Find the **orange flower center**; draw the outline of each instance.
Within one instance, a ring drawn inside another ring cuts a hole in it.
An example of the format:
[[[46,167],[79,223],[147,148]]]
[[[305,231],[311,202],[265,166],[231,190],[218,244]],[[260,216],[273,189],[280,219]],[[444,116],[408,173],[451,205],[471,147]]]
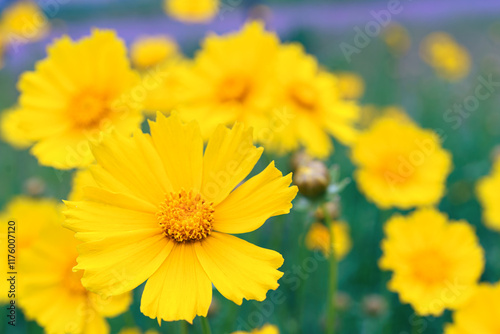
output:
[[[290,97],[294,103],[300,107],[300,108],[305,109],[310,111],[315,109],[316,105],[317,95],[315,89],[308,84],[303,83],[299,83],[290,87],[290,92],[289,90]]]
[[[432,285],[442,283],[448,278],[449,265],[445,258],[438,252],[434,250],[426,250],[421,252],[416,256],[412,260],[413,273],[415,277],[420,281],[424,282],[428,285]]]
[[[81,281],[83,274],[83,270],[77,271],[78,272],[73,272],[72,267],[77,264],[75,263],[71,263],[71,265],[67,266],[63,280],[64,286],[65,286],[67,290],[71,291],[73,295],[83,295],[87,294],[87,290],[82,285]]]
[[[164,202],[160,205],[160,209],[156,214],[158,222],[162,229],[165,236],[178,242],[193,241],[202,240],[211,234],[214,219],[213,214],[214,212],[213,203],[209,203],[202,199],[199,193],[195,195],[192,191],[188,192],[183,190],[179,193],[171,193],[167,195]]]
[[[82,94],[74,99],[71,105],[71,117],[75,126],[79,128],[88,128],[97,127],[100,123],[109,113],[109,107],[107,102],[105,98],[101,97],[91,94]]]
[[[225,79],[220,85],[218,92],[219,97],[222,102],[237,102],[242,103],[246,99],[249,94],[250,90],[250,83],[248,79],[243,76],[234,76]]]

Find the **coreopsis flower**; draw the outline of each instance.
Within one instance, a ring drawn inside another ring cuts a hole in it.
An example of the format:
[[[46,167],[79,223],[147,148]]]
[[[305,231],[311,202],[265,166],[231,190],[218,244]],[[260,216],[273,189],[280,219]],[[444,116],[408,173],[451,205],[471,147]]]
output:
[[[444,334],[494,334],[498,333],[500,329],[500,325],[498,321],[498,311],[500,308],[500,284],[480,284],[475,292],[464,305],[454,312],[453,317],[453,324],[448,324],[445,328]]]
[[[383,255],[379,263],[380,269],[393,271],[392,277],[388,284],[390,290],[398,293],[401,301],[410,304],[419,315],[441,315],[445,309],[454,309],[460,306],[474,291],[484,268],[484,254],[474,230],[466,221],[450,221],[446,215],[434,209],[420,209],[407,216],[395,215],[384,225],[385,237],[381,245]]]
[[[47,18],[43,12],[34,1],[22,0],[14,3],[3,11],[0,20],[0,32],[5,38],[7,43],[12,45],[14,48],[18,44],[22,44],[39,40],[44,37],[49,32],[50,24]]]
[[[386,44],[392,53],[397,56],[401,56],[407,53],[411,46],[411,39],[409,33],[405,27],[401,25],[396,23],[392,23],[383,30],[382,36],[383,40]]]
[[[131,46],[130,53],[132,64],[137,68],[144,70],[160,64],[168,60],[169,59],[178,55],[178,45],[174,40],[166,36],[160,36],[147,36],[136,39]]]
[[[16,108],[14,108],[2,112],[0,116],[0,133],[2,140],[6,142],[16,149],[25,149],[31,146],[33,142],[26,138],[30,135],[24,132],[22,125],[23,121],[22,115],[18,112]]]
[[[259,329],[255,329],[250,332],[242,331],[238,331],[231,333],[234,334],[279,334],[280,332],[278,327],[274,325],[268,324],[265,325]]]
[[[298,189],[291,184],[291,174],[284,177],[272,162],[264,171],[239,185],[252,169],[263,151],[252,144],[252,130],[245,130],[242,124],[237,124],[230,130],[220,125],[210,139],[204,153],[201,132],[195,121],[184,126],[176,114],[167,119],[159,112],[156,122],[150,122],[151,135],[138,132],[131,138],[117,134],[111,135],[93,149],[97,165],[89,167],[98,186],[84,188],[85,201],[67,202],[65,226],[76,232],[76,238],[83,242],[79,247],[78,270],[84,270],[82,282],[86,288],[103,296],[116,295],[133,289],[147,280],[141,300],[141,311],[149,317],[167,321],[184,320],[191,322],[196,315],[206,316],[212,297],[212,282],[222,295],[238,304],[244,299],[264,300],[268,290],[278,288],[277,280],[284,274],[277,270],[284,261],[279,253],[258,247],[231,235],[253,231],[261,226],[269,217],[288,213]]]
[[[165,8],[168,15],[169,15],[177,20],[189,23],[200,23],[207,22],[213,19],[217,13],[219,9],[219,0],[192,0],[188,1],[182,0],[165,0]]]
[[[223,36],[209,35],[202,44],[202,49],[195,55],[194,64],[190,68],[189,75],[185,76],[183,86],[188,88],[179,113],[184,120],[197,120],[201,127],[204,138],[209,136],[219,124],[232,125],[236,120],[253,127],[258,138],[260,129],[265,127],[269,128],[269,112],[274,108],[275,72],[276,61],[279,48],[279,40],[275,34],[265,31],[263,24],[258,22],[253,22],[245,25],[241,31]]]
[[[284,109],[287,113],[286,119],[282,120],[277,128],[273,129],[274,135],[272,139],[268,139],[269,134],[264,131],[256,139],[273,148],[275,146],[278,151],[290,152],[301,146],[305,147],[307,153],[315,157],[324,158],[330,154],[333,148],[329,134],[345,144],[351,144],[356,136],[355,124],[359,117],[359,109],[355,102],[347,99],[345,91],[342,87],[342,80],[349,80],[345,77],[340,78],[320,69],[316,59],[305,52],[300,44],[290,44],[281,46],[275,65],[276,69],[276,97],[275,106]],[[265,126],[270,127],[269,123]]]
[[[352,242],[349,233],[349,228],[348,224],[342,221],[333,221],[331,231],[329,231],[328,227],[321,223],[313,223],[310,228],[306,236],[305,244],[308,249],[321,251],[325,257],[328,257],[330,253],[331,243],[331,232],[333,235],[333,247],[336,259],[341,260],[345,257],[352,247]]]
[[[420,54],[423,60],[429,64],[435,70],[437,75],[444,79],[451,81],[458,81],[467,76],[470,70],[471,63],[470,56],[466,48],[456,42],[453,37],[446,33],[442,32],[434,32],[425,37],[421,44],[420,50]]]
[[[477,196],[483,208],[483,219],[486,225],[490,228],[500,231],[500,207],[498,204],[500,200],[500,159],[497,159],[490,174],[479,181],[477,185]]]
[[[77,42],[73,42],[67,37],[61,38],[48,48],[48,57],[37,63],[34,72],[27,72],[21,76],[18,86],[20,91],[19,106],[15,116],[20,120],[25,140],[35,142],[30,152],[38,158],[40,164],[62,169],[86,166],[94,160],[89,148],[89,142],[98,142],[104,132],[114,129],[118,132],[128,134],[135,130],[142,120],[141,107],[138,101],[133,100],[133,90],[139,83],[139,77],[131,68],[126,55],[127,51],[123,42],[117,38],[114,32],[94,30],[90,37],[86,37]]]
[[[343,72],[339,73],[336,73],[337,80],[338,82],[337,87],[338,85],[339,94],[341,98],[350,99],[358,99],[362,97],[364,93],[365,89],[365,84],[363,78],[359,75],[355,73],[347,72]]]
[[[59,225],[42,231],[38,239],[31,248],[24,253],[21,265],[22,279],[19,280],[19,303],[24,313],[28,319],[36,321],[47,333],[60,334],[106,334],[111,331],[104,317],[114,317],[128,310],[132,299],[130,292],[105,299],[86,290],[81,283],[82,272],[75,272],[71,269],[76,263],[77,252],[76,247],[77,242],[69,231]]]
[[[421,128],[405,116],[393,116],[388,114],[373,122],[367,130],[360,134],[352,149],[352,161],[358,167],[355,173],[355,178],[360,189],[368,199],[374,202],[381,208],[397,207],[406,209],[416,206],[431,205],[437,203],[443,195],[445,190],[445,181],[452,168],[451,155],[441,147],[440,138],[435,132]]]
[[[0,239],[1,253],[4,260],[1,264],[2,268],[8,265],[8,254],[13,255],[18,263],[23,260],[25,251],[31,247],[38,238],[42,230],[48,227],[54,227],[61,223],[62,217],[60,210],[61,204],[54,200],[50,199],[35,199],[24,196],[18,196],[9,201],[5,208],[0,214],[0,222],[1,226],[0,235]],[[7,235],[11,230],[11,239],[15,240],[15,254],[8,253],[7,243],[9,239]],[[0,288],[4,291],[9,291],[8,287],[8,283],[4,278],[0,282]],[[0,293],[0,303],[7,301],[7,293]],[[8,228],[8,221],[16,222],[12,228]],[[14,270],[5,270],[5,272],[16,271],[18,269],[15,264]]]

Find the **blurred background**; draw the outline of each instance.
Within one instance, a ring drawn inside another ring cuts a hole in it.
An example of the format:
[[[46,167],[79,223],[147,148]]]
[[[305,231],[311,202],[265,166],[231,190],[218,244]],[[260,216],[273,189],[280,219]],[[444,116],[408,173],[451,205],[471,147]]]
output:
[[[238,30],[250,18],[264,20],[269,30],[275,30],[283,41],[297,41],[303,44],[308,53],[315,55],[324,67],[335,72],[353,72],[362,78],[364,92],[359,100],[363,108],[362,126],[366,126],[388,106],[400,106],[423,127],[436,130],[443,140],[443,147],[453,153],[454,170],[446,182],[448,191],[438,207],[453,219],[466,219],[477,228],[478,235],[488,257],[482,281],[495,282],[500,279],[500,236],[482,225],[480,208],[474,193],[475,182],[490,171],[493,156],[500,153],[500,84],[492,87],[491,96],[461,114],[454,106],[463,104],[483,80],[500,82],[500,2],[496,0],[435,0],[306,1],[278,0],[271,1],[223,0],[221,10],[210,23],[188,24],[174,20],[166,15],[161,0],[48,0],[37,2],[50,23],[50,30],[36,41],[8,43],[0,53],[4,65],[0,72],[0,110],[15,106],[18,96],[16,85],[20,73],[33,69],[36,62],[45,57],[47,44],[65,34],[75,39],[87,35],[93,27],[114,29],[129,46],[139,36],[166,34],[177,42],[185,55],[192,56],[208,32],[220,34]],[[278,218],[243,237],[261,246],[277,250],[283,254],[285,261],[278,302],[270,304],[245,301],[241,308],[215,293],[216,304],[210,314],[213,333],[227,333],[237,328],[245,329],[267,323],[277,324],[283,333],[320,333],[323,325],[324,299],[327,276],[327,261],[314,260],[314,254],[302,246],[309,225],[313,219],[312,214],[296,205],[294,214]],[[342,219],[350,225],[353,248],[340,263],[339,293],[336,301],[339,311],[338,333],[345,334],[409,333],[413,320],[411,307],[400,303],[396,294],[387,291],[386,285],[391,273],[381,271],[376,264],[381,255],[380,242],[383,236],[382,225],[395,210],[380,211],[360,194],[352,181],[341,194]],[[39,166],[35,158],[26,150],[17,150],[0,141],[0,209],[16,194],[32,194],[65,199],[70,189],[72,173]],[[427,58],[423,45],[426,36],[439,30],[463,48],[470,61],[459,78],[440,73]],[[123,327],[135,324],[144,330],[157,327],[157,323],[139,313],[141,286],[136,290],[132,312],[110,320],[113,333],[118,333]],[[346,149],[337,143],[335,152],[328,162],[339,164],[341,177],[351,177],[353,169]],[[0,322],[0,333],[41,333],[42,329],[33,322],[25,322],[21,314],[16,329],[7,328],[5,319]],[[451,319],[448,311],[439,319],[425,318],[421,333],[442,333],[443,323]],[[277,165],[285,173],[290,171],[289,156],[278,158]],[[177,327],[163,323],[161,333],[176,333]],[[16,2],[1,0],[0,12]],[[267,161],[261,161],[255,170],[261,170]]]

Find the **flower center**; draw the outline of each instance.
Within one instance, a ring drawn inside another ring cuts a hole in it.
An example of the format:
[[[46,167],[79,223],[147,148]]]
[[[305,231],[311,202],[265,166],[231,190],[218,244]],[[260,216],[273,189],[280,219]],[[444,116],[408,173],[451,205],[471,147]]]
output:
[[[194,195],[192,191],[188,192],[183,190],[179,193],[173,193],[167,194],[164,202],[160,205],[160,209],[156,214],[158,222],[162,229],[165,236],[178,242],[193,241],[202,240],[211,234],[213,223],[213,214],[214,212],[213,203],[209,203],[202,199],[199,194]]]
[[[311,85],[303,83],[299,83],[290,87],[290,97],[295,104],[302,108],[310,111],[315,109],[317,96],[316,92]]]
[[[419,280],[429,285],[432,285],[442,283],[447,279],[449,270],[449,266],[447,261],[439,252],[432,250],[425,250],[414,257],[412,263],[414,276]]]
[[[83,270],[78,271],[73,273],[72,269],[76,264],[76,262],[66,267],[66,268],[63,280],[64,281],[64,285],[68,290],[72,292],[73,295],[83,295],[87,294],[87,290],[82,286],[81,280],[83,276]]]
[[[222,102],[236,102],[243,103],[250,91],[250,84],[248,79],[243,76],[234,76],[228,78],[223,81],[219,87],[218,93],[219,97]]]
[[[89,128],[98,126],[101,121],[109,114],[109,108],[106,99],[101,97],[90,94],[84,94],[74,99],[71,108],[71,117],[73,121],[75,126],[79,128]]]

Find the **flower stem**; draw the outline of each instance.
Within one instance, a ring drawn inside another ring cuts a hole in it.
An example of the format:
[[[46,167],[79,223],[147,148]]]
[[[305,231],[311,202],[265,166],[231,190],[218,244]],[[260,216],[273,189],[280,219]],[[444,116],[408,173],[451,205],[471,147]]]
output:
[[[188,334],[189,332],[188,327],[188,323],[185,321],[181,320],[180,322],[179,320],[180,332],[182,334]]]
[[[335,334],[335,329],[336,311],[334,302],[337,288],[337,261],[333,246],[334,242],[333,228],[333,223],[328,210],[325,202],[323,208],[326,224],[330,232],[330,241],[329,264],[329,278],[327,298],[327,307],[326,330],[326,334]]]
[[[210,326],[207,318],[206,317],[202,317],[200,316],[201,325],[203,334],[211,334]]]

